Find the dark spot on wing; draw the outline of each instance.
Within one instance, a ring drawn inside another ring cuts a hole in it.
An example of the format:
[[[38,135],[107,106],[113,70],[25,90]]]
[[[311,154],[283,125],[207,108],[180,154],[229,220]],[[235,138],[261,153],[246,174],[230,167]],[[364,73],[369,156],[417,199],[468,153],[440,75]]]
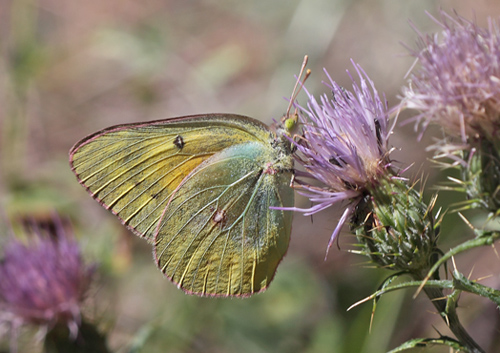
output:
[[[175,146],[182,150],[183,146],[184,148],[185,143],[181,135],[177,135],[174,140],[173,142]]]

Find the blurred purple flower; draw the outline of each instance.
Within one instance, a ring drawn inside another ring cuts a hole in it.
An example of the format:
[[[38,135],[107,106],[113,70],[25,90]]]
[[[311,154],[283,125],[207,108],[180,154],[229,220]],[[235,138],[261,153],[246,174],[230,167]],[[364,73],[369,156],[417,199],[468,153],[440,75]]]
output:
[[[87,266],[83,262],[78,244],[71,235],[67,234],[61,220],[55,216],[47,223],[28,221],[29,230],[26,239],[29,244],[24,244],[21,240],[11,239],[4,248],[4,255],[0,265],[0,324],[7,324],[11,326],[13,331],[12,338],[16,335],[17,328],[24,324],[36,324],[47,330],[59,323],[67,326],[73,338],[76,337],[81,320],[81,304],[89,287],[95,266]]]
[[[500,176],[500,30],[498,21],[489,18],[489,28],[482,28],[458,15],[452,16],[440,11],[440,20],[433,19],[442,29],[441,34],[429,35],[419,34],[418,49],[409,51],[417,59],[418,67],[411,76],[410,83],[405,89],[401,107],[419,110],[418,115],[409,120],[423,126],[422,133],[429,124],[433,123],[441,126],[448,135],[429,148],[434,151],[434,159],[444,158],[451,161],[438,162],[445,168],[454,167],[460,171],[461,179],[449,178],[453,183],[446,189],[466,192],[467,202],[463,204],[463,209],[481,208],[497,214],[500,209],[500,195],[498,191],[498,181]]]
[[[421,113],[412,119],[423,126],[423,131],[431,123],[440,124],[448,134],[461,138],[461,144],[456,148],[463,148],[472,142],[484,139],[498,140],[500,131],[500,32],[498,22],[490,19],[487,30],[457,15],[453,17],[441,11],[441,21],[433,19],[442,29],[442,34],[426,35],[419,33],[418,49],[409,51],[418,61],[418,67],[411,76],[410,83],[404,90],[403,107],[415,109]],[[450,148],[449,144],[443,147],[449,150],[437,149],[448,155]]]
[[[310,199],[314,205],[308,209],[294,208],[290,210],[302,212],[306,215],[311,215],[345,200],[349,202],[331,237],[328,247],[329,249],[345,222],[353,215],[356,206],[370,190],[375,187],[382,176],[389,175],[390,163],[388,145],[388,138],[392,130],[388,125],[388,114],[386,102],[381,100],[372,82],[360,66],[352,62],[361,82],[357,84],[351,75],[353,92],[347,91],[334,82],[325,70],[330,82],[325,84],[331,89],[333,96],[330,100],[327,95],[320,96],[320,102],[306,90],[309,97],[307,107],[299,107],[299,117],[303,127],[303,138],[297,142],[296,160],[305,168],[305,172],[297,171],[296,186],[305,191],[299,192]],[[323,185],[315,186],[304,179],[311,178],[318,181]]]

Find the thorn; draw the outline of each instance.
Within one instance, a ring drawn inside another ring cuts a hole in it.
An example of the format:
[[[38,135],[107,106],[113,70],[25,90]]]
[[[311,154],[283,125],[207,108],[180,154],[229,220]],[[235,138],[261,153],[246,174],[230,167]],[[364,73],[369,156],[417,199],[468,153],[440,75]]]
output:
[[[458,271],[454,257],[453,255],[451,258],[451,260],[454,268],[454,272],[458,272]]]
[[[470,229],[474,231],[475,229],[473,225],[464,217],[466,216],[463,216],[461,212],[458,212],[458,214],[463,221],[468,225]]]
[[[500,259],[500,257],[495,247],[494,243],[490,246],[492,246],[493,250],[496,255],[496,257]]]

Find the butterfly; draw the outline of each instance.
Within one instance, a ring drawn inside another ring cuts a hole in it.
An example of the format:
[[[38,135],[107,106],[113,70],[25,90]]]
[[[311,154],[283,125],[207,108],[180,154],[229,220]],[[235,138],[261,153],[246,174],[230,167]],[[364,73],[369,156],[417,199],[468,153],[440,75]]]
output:
[[[152,244],[155,261],[160,271],[186,293],[204,296],[248,296],[266,289],[273,278],[278,265],[286,253],[290,239],[292,216],[291,212],[274,208],[293,207],[294,195],[291,185],[294,173],[293,144],[290,140],[290,131],[294,126],[294,119],[285,117],[282,124],[274,130],[257,120],[245,116],[225,114],[205,114],[154,121],[113,126],[88,136],[76,143],[70,151],[70,165],[78,180],[99,203],[118,217],[127,228]]]

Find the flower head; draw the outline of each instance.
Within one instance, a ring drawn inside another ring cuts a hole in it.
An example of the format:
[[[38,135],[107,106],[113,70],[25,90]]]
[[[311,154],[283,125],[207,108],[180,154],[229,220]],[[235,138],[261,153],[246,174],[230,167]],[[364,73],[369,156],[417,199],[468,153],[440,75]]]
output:
[[[65,232],[62,222],[59,218],[54,217],[50,222],[44,223],[32,221],[28,222],[27,244],[15,239],[10,240],[4,249],[3,259],[0,264],[0,324],[8,324],[15,328],[25,324],[35,324],[47,329],[57,324],[63,324],[67,326],[73,337],[76,337],[81,318],[80,306],[89,287],[90,282],[95,266],[85,266],[82,259],[79,247],[73,238]]]
[[[343,89],[330,79],[329,87],[334,95],[330,100],[325,94],[317,101],[310,93],[307,108],[299,107],[299,117],[303,126],[303,136],[297,143],[296,158],[306,171],[296,174],[297,188],[315,204],[310,209],[292,209],[310,215],[342,201],[348,201],[347,206],[330,239],[329,249],[345,222],[349,222],[352,232],[356,234],[361,248],[357,253],[369,256],[374,263],[385,268],[416,273],[424,272],[428,269],[435,249],[436,229],[431,210],[422,200],[420,193],[393,172],[389,158],[388,138],[392,131],[389,125],[389,111],[385,102],[381,100],[372,82],[359,66],[353,63],[360,80],[359,85],[353,80],[352,92]],[[323,185],[317,186],[308,182],[308,178],[318,181]]]
[[[344,224],[352,215],[357,204],[366,194],[371,189],[377,185],[380,178],[391,173],[389,160],[388,139],[392,129],[388,125],[388,112],[386,102],[381,100],[372,82],[359,66],[353,63],[360,80],[359,84],[351,77],[353,84],[353,91],[351,92],[342,88],[327,75],[330,81],[327,85],[334,95],[330,98],[326,95],[321,96],[319,103],[313,95],[306,91],[309,97],[307,107],[299,107],[299,117],[303,127],[303,137],[297,144],[296,159],[305,168],[305,172],[297,173],[297,183],[302,190],[302,194],[308,197],[314,204],[311,208],[305,209],[294,208],[293,210],[303,212],[307,215],[313,214],[344,200],[350,201],[330,240],[330,246]],[[314,186],[305,181],[309,177],[321,182],[321,186]]]
[[[445,158],[452,161],[441,163],[446,167],[454,167],[460,170],[462,180],[455,179],[451,189],[465,192],[468,200],[465,204],[464,208],[481,208],[498,214],[500,208],[499,182],[500,178],[500,35],[499,23],[490,18],[488,28],[483,28],[457,15],[453,17],[441,11],[441,21],[435,20],[442,29],[441,35],[419,35],[418,50],[410,52],[418,59],[419,66],[411,76],[410,84],[404,91],[403,107],[412,108],[421,112],[413,119],[425,127],[431,123],[439,124],[451,138],[447,137],[430,148],[434,150],[436,159]],[[453,142],[453,137],[460,137],[460,142]]]
[[[487,30],[457,15],[453,17],[441,10],[441,21],[435,20],[442,29],[441,35],[427,35],[419,34],[418,49],[409,51],[418,61],[419,65],[411,76],[410,83],[404,90],[403,106],[415,109],[421,113],[413,119],[425,127],[431,123],[440,124],[448,134],[461,138],[462,146],[483,139],[491,140],[500,138],[500,32],[498,23],[490,19]]]

